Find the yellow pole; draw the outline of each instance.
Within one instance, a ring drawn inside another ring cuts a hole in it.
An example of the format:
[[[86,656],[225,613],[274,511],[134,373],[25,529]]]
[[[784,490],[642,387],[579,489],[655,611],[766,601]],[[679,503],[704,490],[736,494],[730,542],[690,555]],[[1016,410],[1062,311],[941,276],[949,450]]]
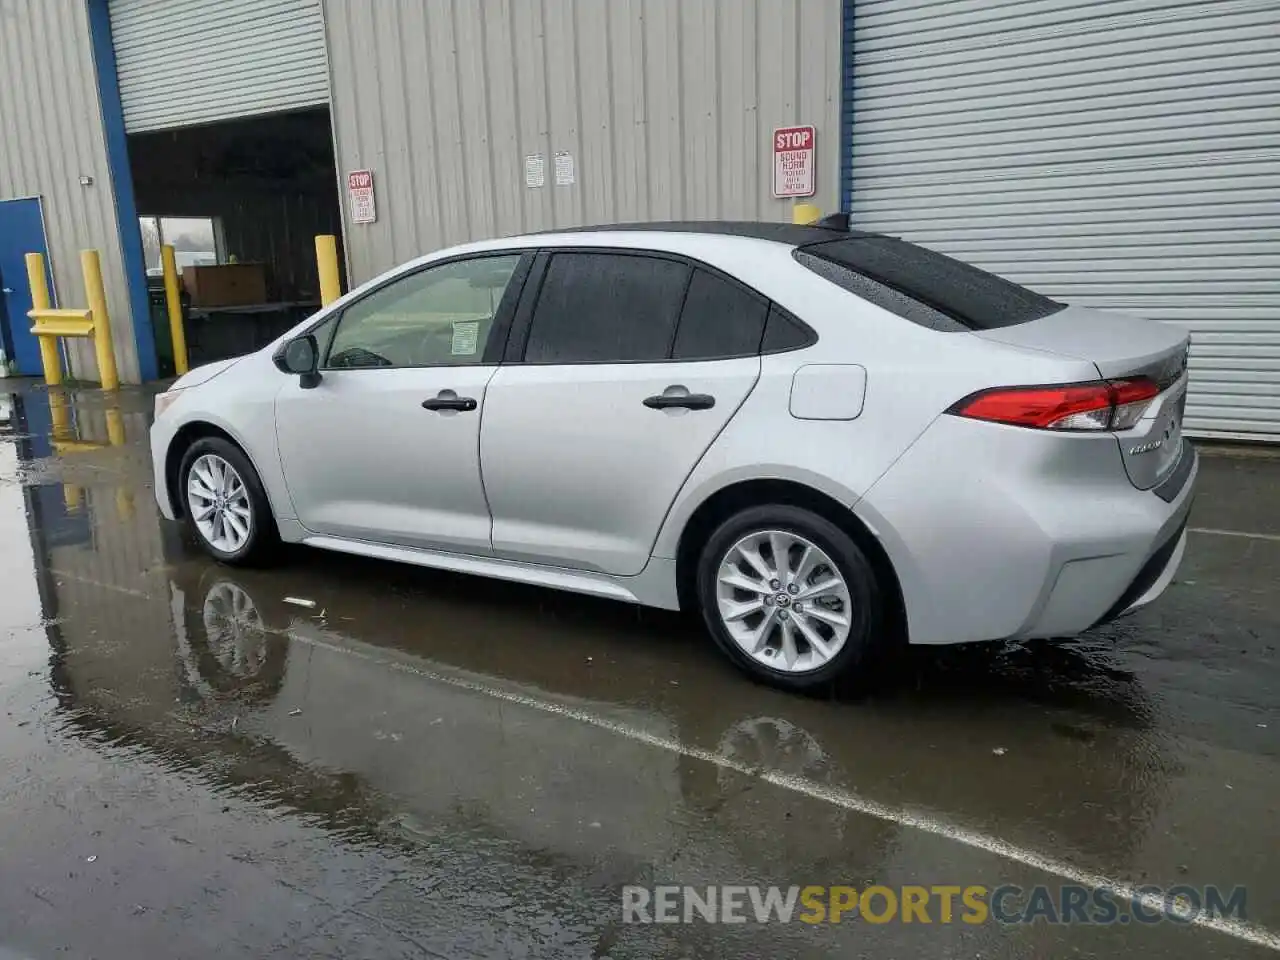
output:
[[[27,253],[25,259],[33,309],[38,310],[46,310],[51,308],[50,295],[48,289],[43,255],[36,253]],[[38,340],[46,383],[51,386],[59,385],[62,381],[62,373],[60,357],[56,338],[47,336],[38,336]]]
[[[64,483],[64,488],[63,492],[64,502],[69,511],[77,511],[81,508],[83,500],[83,488],[79,485],[68,484]]]
[[[188,357],[179,291],[175,252],[172,245],[165,244],[160,248],[167,308],[176,374],[180,376],[188,372]]]
[[[94,325],[93,337],[101,385],[104,390],[116,390],[119,385],[105,292],[103,284],[98,251],[90,249],[80,252],[86,292]]]
[[[820,209],[816,206],[812,204],[803,202],[795,204],[793,208],[793,224],[804,225],[813,223],[820,219],[822,215]]]
[[[115,446],[123,446],[125,442],[125,432],[121,410],[109,407],[105,412],[108,436],[110,445]]]
[[[48,397],[51,415],[52,435],[55,440],[73,439],[68,402],[67,397],[61,392],[50,391]],[[42,342],[46,339],[52,340],[54,338],[41,338]]]
[[[320,286],[322,306],[328,305],[341,297],[340,275],[338,264],[336,235],[316,235],[315,244]]]

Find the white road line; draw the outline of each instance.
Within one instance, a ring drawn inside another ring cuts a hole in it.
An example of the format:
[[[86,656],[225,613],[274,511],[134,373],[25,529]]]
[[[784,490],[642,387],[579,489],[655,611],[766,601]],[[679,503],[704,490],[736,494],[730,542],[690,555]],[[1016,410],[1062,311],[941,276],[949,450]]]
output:
[[[713,752],[602,717],[591,712],[481,683],[467,678],[443,674],[398,661],[373,655],[289,630],[291,639],[437,682],[549,714],[574,720],[654,748],[701,761],[840,808],[934,835],[1009,860],[1082,886],[1104,889],[1117,899],[1138,902],[1149,912],[1164,911],[1164,898],[1149,894],[1139,894],[1136,885],[1077,868],[1068,863],[928,814],[871,800],[846,789],[824,785],[802,777],[757,768]],[[1201,915],[1188,923],[1280,953],[1280,934],[1244,920]]]
[[[81,583],[87,585],[136,597],[151,600],[151,595],[144,591],[105,582],[87,577],[74,573],[50,568],[49,572],[56,577]]]
[[[1214,528],[1188,528],[1189,532],[1199,534],[1242,538],[1276,542],[1280,542],[1280,534],[1274,534],[1229,530]]]

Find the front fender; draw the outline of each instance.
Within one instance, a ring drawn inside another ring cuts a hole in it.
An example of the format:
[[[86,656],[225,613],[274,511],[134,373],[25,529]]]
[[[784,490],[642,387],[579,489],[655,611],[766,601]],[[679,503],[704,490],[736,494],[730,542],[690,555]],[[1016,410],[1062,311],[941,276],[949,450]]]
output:
[[[193,425],[207,424],[226,434],[244,451],[261,480],[276,521],[294,519],[296,514],[284,480],[275,434],[275,399],[279,390],[264,384],[262,371],[252,369],[261,358],[256,355],[245,359],[226,372],[182,395],[153,427],[153,455],[157,460],[157,476],[167,462],[172,441],[188,432]],[[162,442],[165,447],[163,454],[157,448]]]

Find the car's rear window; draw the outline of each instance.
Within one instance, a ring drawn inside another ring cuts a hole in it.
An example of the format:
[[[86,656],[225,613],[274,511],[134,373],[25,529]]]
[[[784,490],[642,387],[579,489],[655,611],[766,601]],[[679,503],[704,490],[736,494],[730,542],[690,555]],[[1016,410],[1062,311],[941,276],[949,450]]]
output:
[[[989,272],[898,238],[878,236],[855,235],[840,239],[804,245],[793,254],[799,262],[851,292],[913,322],[939,329],[981,330],[1011,326],[1036,320],[1063,309],[1065,305]]]

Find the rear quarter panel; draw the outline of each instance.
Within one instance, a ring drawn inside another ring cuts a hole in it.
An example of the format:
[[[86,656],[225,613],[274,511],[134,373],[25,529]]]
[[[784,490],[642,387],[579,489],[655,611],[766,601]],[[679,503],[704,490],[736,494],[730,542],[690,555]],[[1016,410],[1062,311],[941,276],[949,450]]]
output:
[[[775,247],[781,254],[752,264],[710,252],[705,259],[737,275],[815,328],[819,342],[801,350],[762,357],[761,379],[745,403],[693,471],[673,505],[654,545],[655,556],[675,558],[683,529],[696,508],[722,488],[751,479],[783,479],[809,486],[852,508],[873,485],[949,406],[975,390],[1003,384],[1066,382],[1097,377],[1089,362],[987,341],[967,333],[944,333],[920,327],[859,299],[796,263],[785,248]],[[851,420],[804,420],[791,416],[790,399],[793,376],[801,366],[817,363],[855,363],[866,370],[865,397],[860,415]],[[937,484],[946,484],[948,464],[937,464]],[[963,455],[979,464],[984,453],[974,450]],[[895,552],[884,542],[892,561]]]
[[[1062,434],[946,416],[937,421],[858,503],[857,510],[878,533],[895,566],[907,606],[911,642],[929,644],[1003,639],[1024,635],[1041,617],[1060,572],[1069,562],[1090,561],[1094,570],[1107,569],[1103,587],[1092,591],[1089,610],[1081,602],[1075,632],[1088,626],[1125,590],[1187,498],[1172,504],[1131,486],[1111,435]]]

